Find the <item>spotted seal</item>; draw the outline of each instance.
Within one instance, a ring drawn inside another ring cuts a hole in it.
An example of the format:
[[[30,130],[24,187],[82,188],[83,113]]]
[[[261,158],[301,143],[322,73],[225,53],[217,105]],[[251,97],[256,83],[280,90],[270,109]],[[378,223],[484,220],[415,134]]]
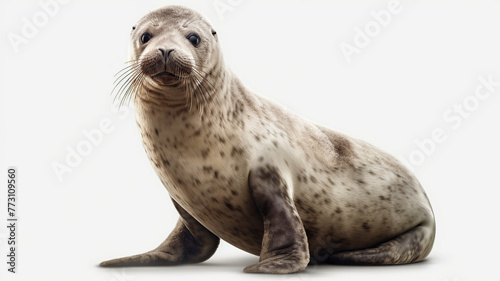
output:
[[[366,143],[304,120],[249,90],[224,64],[217,33],[200,14],[185,7],[169,6],[149,13],[138,22],[131,34],[131,61],[118,78],[122,83],[119,99],[134,99],[136,117],[146,153],[180,215],[177,225],[165,241],[154,250],[141,254],[102,262],[100,266],[168,265],[203,262],[213,255],[221,239],[247,252],[260,256],[259,262],[245,268],[244,272],[275,273],[290,273],[304,270],[309,263],[358,264],[403,264],[421,261],[428,255],[434,242],[435,224],[433,212],[427,196],[416,178],[393,157]]]

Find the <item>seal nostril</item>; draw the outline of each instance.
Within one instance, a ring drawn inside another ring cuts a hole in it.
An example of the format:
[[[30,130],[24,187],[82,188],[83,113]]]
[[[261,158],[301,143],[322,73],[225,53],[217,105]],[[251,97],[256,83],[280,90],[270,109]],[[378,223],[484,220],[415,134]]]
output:
[[[174,49],[170,49],[166,50],[163,48],[158,48],[158,49],[161,53],[163,57],[167,57],[171,54],[170,53],[174,51]]]
[[[161,53],[164,58],[165,56],[165,49],[161,48],[158,48],[158,49]]]

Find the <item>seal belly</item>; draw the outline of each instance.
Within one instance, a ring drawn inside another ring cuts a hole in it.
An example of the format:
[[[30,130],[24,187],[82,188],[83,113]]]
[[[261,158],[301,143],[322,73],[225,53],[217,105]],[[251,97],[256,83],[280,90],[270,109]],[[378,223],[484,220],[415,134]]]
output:
[[[251,144],[246,143],[245,139],[224,134],[239,129],[235,128],[217,128],[218,134],[213,133],[217,124],[206,125],[200,118],[197,122],[191,121],[189,125],[170,123],[168,114],[154,113],[138,105],[136,109],[139,115],[138,124],[143,135],[144,147],[155,171],[172,198],[176,202],[201,224],[217,236],[238,248],[253,254],[259,255],[263,233],[263,223],[249,192],[248,187],[248,163],[245,159],[250,152]],[[179,141],[178,135],[187,134],[185,127],[189,127],[190,138]],[[188,119],[193,112],[185,111],[179,115],[178,119]],[[165,124],[169,124],[169,130],[160,130]]]
[[[180,205],[192,216],[205,227],[217,236],[236,247],[252,254],[259,255],[263,236],[263,223],[259,213],[246,187],[239,185],[240,189],[234,186],[229,189],[224,185],[208,186],[202,190],[199,190],[199,194],[176,192],[169,192],[174,200]]]
[[[245,165],[236,166],[236,161],[214,157],[209,163],[191,158],[184,155],[182,159],[178,157],[171,157],[170,166],[166,167],[162,166],[155,168],[172,199],[176,202],[201,224],[217,236],[238,248],[259,256],[263,232],[263,222],[248,189],[248,173]],[[161,153],[152,153],[149,157],[156,158]]]
[[[290,273],[303,270],[310,260],[368,264],[398,264],[419,261],[427,255],[432,247],[435,229],[432,210],[425,194],[417,180],[392,157],[365,143],[304,120],[266,99],[255,95],[243,85],[224,63],[217,33],[201,15],[189,9],[177,6],[170,6],[148,13],[131,31],[131,61],[118,75],[118,97],[122,102],[133,97],[138,125],[146,152],[157,174],[173,200],[180,218],[172,233],[156,249],[140,254],[104,262],[104,266],[170,265],[205,261],[214,253],[221,239],[245,251],[260,256],[259,263],[245,268],[245,272]]]

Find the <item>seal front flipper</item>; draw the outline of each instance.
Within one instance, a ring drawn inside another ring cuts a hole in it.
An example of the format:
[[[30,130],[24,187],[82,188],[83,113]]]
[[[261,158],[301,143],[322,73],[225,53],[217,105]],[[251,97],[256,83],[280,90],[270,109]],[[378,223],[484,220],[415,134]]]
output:
[[[106,267],[140,266],[173,265],[187,263],[197,263],[205,261],[214,254],[219,244],[220,239],[204,227],[174,201],[173,201],[177,210],[181,216],[174,229],[164,242],[154,250],[145,253],[122,258],[115,259],[102,262],[99,266]]]
[[[246,273],[291,273],[301,271],[305,269],[309,261],[309,253],[307,237],[302,223],[289,192],[289,188],[286,182],[282,177],[277,168],[273,166],[267,165],[252,170],[249,175],[249,186],[251,194],[264,222],[264,232],[259,262],[244,269]]]

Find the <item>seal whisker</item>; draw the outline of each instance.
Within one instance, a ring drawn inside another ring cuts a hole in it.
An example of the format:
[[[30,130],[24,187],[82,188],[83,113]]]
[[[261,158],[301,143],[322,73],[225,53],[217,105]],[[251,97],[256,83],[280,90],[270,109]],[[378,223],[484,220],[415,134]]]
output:
[[[190,83],[189,82],[189,76],[187,72],[181,68],[180,63],[177,63],[173,65],[173,72],[177,77],[179,79],[184,83],[186,90],[185,97],[186,95],[185,103],[185,107],[190,111],[191,111],[193,106],[192,95],[193,90]],[[186,67],[188,67],[187,64]]]
[[[206,92],[205,86],[203,85],[200,77],[196,77],[193,81],[193,83],[198,84],[198,90],[199,88],[198,94],[194,93],[193,94],[194,97],[196,101],[196,104],[200,112],[201,117],[202,116],[204,111],[204,106],[202,106],[208,102],[206,98],[205,92]],[[201,98],[201,102],[200,100]]]
[[[123,99],[126,94],[125,90],[129,88],[130,84],[133,79],[137,74],[141,72],[140,69],[140,65],[139,61],[135,60],[136,61],[130,61],[126,63],[129,64],[115,74],[116,78],[114,82],[115,85],[111,93],[115,93],[115,98],[114,96],[113,103],[118,99],[120,100],[120,107],[123,103]]]
[[[127,76],[125,81],[122,82],[124,83],[118,84],[116,85],[120,87],[115,98],[120,100],[120,105],[124,103],[123,102],[124,99],[127,95],[136,77],[140,76],[140,72],[133,72],[128,76]]]
[[[186,92],[187,96],[186,105],[186,107],[189,102],[189,111],[191,111],[193,106],[193,95],[194,90],[192,84],[191,82],[190,84],[190,80],[187,80],[186,85]],[[184,80],[186,81],[185,77]]]
[[[196,84],[197,84],[200,91],[198,92],[200,97],[202,98],[205,103],[212,99],[211,91],[215,89],[215,85],[213,83],[210,79],[204,79],[204,78],[207,74],[206,72],[195,67],[196,68],[193,68],[194,77],[196,77]]]
[[[119,88],[113,101],[120,100],[119,105],[120,107],[124,104],[129,102],[133,93],[138,89],[138,87],[142,86],[142,82],[144,78],[144,75],[140,68],[140,62],[138,61],[132,65],[125,68],[126,70],[119,76],[115,82],[115,86],[113,92],[119,87]]]
[[[196,105],[199,110],[203,102],[207,102],[206,101],[205,95],[206,89],[202,82],[202,79],[199,74],[194,68],[192,74],[193,76],[189,83],[191,84],[193,89],[192,94],[192,99],[193,97],[196,101]],[[202,101],[199,100],[202,99]]]
[[[192,69],[193,74],[197,79],[197,86],[198,86],[203,82],[205,81],[207,84],[211,84],[212,83],[209,79],[205,79],[206,75],[207,77],[207,72],[205,71],[201,68],[195,65],[194,65]]]
[[[130,86],[124,96],[123,101],[128,103],[131,99],[135,93],[142,89],[144,80],[146,76],[143,72],[139,72],[133,79]]]
[[[115,76],[113,92],[120,106],[133,100],[137,124],[140,130],[145,151],[181,217],[173,231],[160,246],[143,254],[102,262],[102,266],[170,265],[182,263],[199,263],[213,255],[221,238],[245,251],[260,256],[259,262],[245,268],[244,272],[277,273],[291,273],[303,270],[309,263],[386,264],[401,264],[420,261],[428,255],[434,242],[435,230],[434,216],[427,196],[415,177],[393,157],[369,144],[305,120],[269,100],[256,95],[246,87],[224,63],[219,42],[211,25],[197,12],[178,6],[170,6],[150,13],[140,21],[132,34],[131,59]],[[197,34],[185,34],[187,29],[196,30]],[[146,30],[154,32],[154,36],[144,36]],[[166,46],[176,49],[163,50]]]
[[[121,85],[124,80],[126,85],[126,80],[132,76],[138,71],[140,71],[140,66],[135,66],[128,69],[119,76],[116,79],[114,83],[115,85],[112,92],[120,85]]]
[[[120,75],[121,75],[121,73],[126,71],[131,68],[138,66],[139,62],[138,60],[133,60],[125,62],[126,66],[124,67],[120,70],[114,75],[116,77]]]
[[[129,75],[131,71],[132,72],[135,71],[138,67],[138,65],[136,64],[129,64],[123,68],[114,75],[115,79],[113,83],[114,84],[118,84],[121,79],[125,76]]]

